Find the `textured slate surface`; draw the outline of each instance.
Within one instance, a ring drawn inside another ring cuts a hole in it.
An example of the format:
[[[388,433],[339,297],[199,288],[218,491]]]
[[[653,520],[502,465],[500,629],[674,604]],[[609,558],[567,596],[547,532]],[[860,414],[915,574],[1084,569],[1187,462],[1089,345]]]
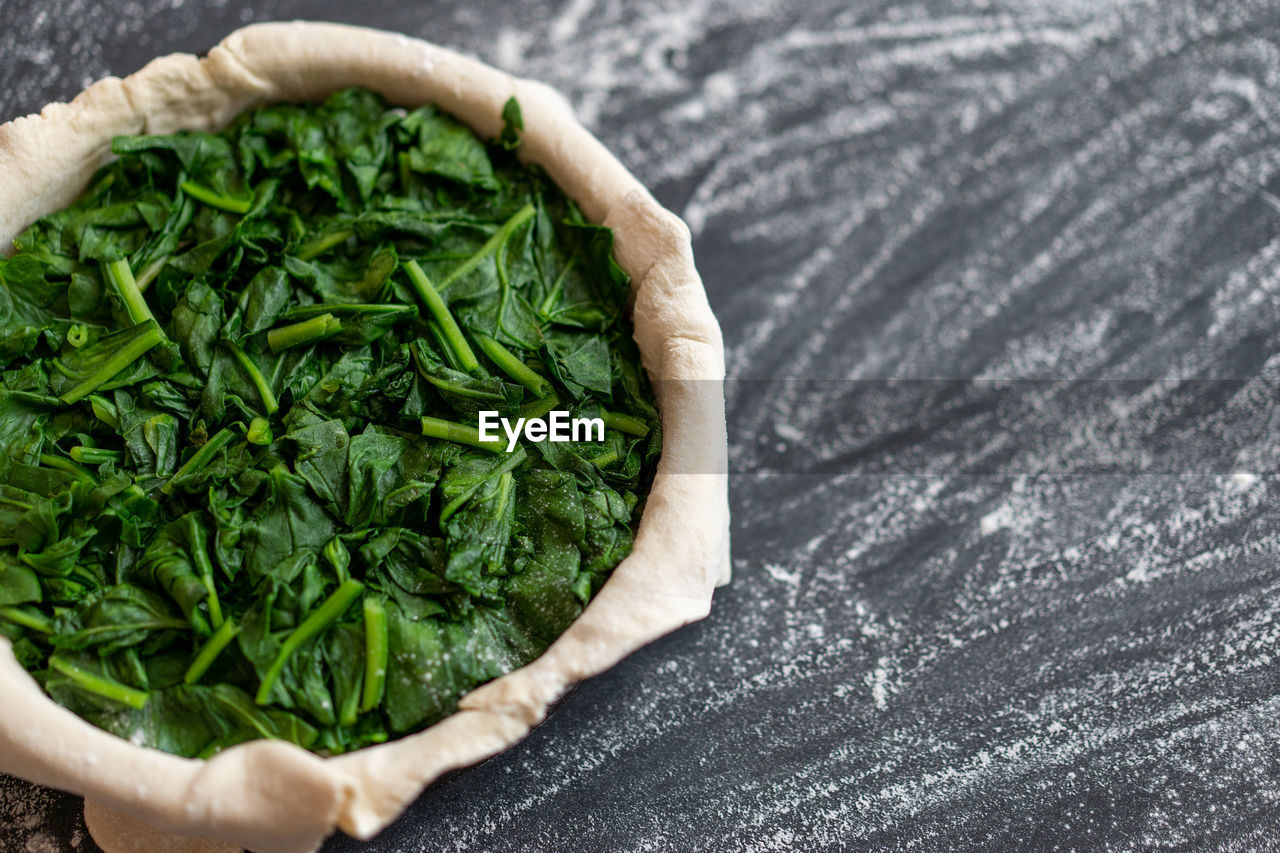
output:
[[[351,20],[426,36],[563,88],[596,133],[694,229],[696,254],[728,343],[736,582],[718,595],[712,618],[655,644],[582,688],[533,736],[506,754],[432,789],[381,838],[365,846],[338,839],[331,851],[878,849],[1276,849],[1280,830],[1280,623],[1274,425],[1280,331],[1280,9],[1273,1],[836,3],[829,0],[504,3],[187,3],[0,0],[0,117],[30,111],[108,72],[126,73],[160,51],[202,49],[243,21],[305,17]],[[72,798],[0,778],[0,850],[92,851]]]

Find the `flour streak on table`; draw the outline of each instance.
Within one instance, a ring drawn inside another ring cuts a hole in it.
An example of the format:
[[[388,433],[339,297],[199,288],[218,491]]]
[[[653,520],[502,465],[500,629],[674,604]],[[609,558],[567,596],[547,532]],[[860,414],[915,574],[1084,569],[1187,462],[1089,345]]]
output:
[[[696,254],[728,343],[736,578],[708,621],[658,642],[582,688],[520,747],[429,791],[404,819],[368,847],[335,840],[331,850],[766,850],[983,846],[1238,849],[1272,845],[1280,826],[1280,624],[1276,455],[1268,430],[1280,333],[1280,12],[1272,1],[960,3],[570,1],[556,4],[324,2],[180,3],[6,0],[0,42],[0,115],[15,116],[169,49],[201,49],[246,20],[333,17],[421,35],[562,88],[594,131],[694,229]],[[91,850],[68,797],[0,779],[0,839],[29,851]],[[1099,410],[1071,406],[1078,385],[1052,380],[1082,380],[1121,390]],[[1064,416],[1046,420],[1018,380],[1029,380]],[[876,380],[980,379],[980,383],[876,385]],[[1031,439],[1051,425],[1066,437],[1045,449]],[[991,400],[1019,403],[1005,422]],[[798,376],[831,381],[818,392]]]

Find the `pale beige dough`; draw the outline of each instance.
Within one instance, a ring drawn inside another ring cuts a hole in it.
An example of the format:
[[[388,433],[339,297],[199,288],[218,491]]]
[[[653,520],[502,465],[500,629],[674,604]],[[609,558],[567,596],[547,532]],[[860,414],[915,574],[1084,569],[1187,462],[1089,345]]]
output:
[[[634,325],[645,366],[653,377],[663,419],[664,451],[633,549],[581,616],[538,660],[463,697],[458,712],[417,735],[327,760],[282,742],[258,741],[235,747],[208,761],[189,760],[136,746],[90,725],[49,700],[0,641],[0,771],[86,796],[90,830],[108,853],[169,849],[213,853],[247,847],[262,853],[303,853],[316,849],[336,828],[363,839],[383,829],[441,773],[480,761],[519,741],[573,683],[601,672],[641,646],[708,613],[713,589],[730,578],[722,337],[693,262],[688,228],[664,209],[576,119],[561,95],[541,84],[515,77],[427,42],[364,28],[300,22],[257,25],[236,31],[201,60],[189,55],[163,56],[127,78],[100,80],[72,101],[0,126],[0,246],[6,246],[34,219],[69,204],[108,157],[113,135],[221,128],[240,112],[268,101],[315,100],[341,87],[363,84],[402,106],[436,103],[488,138],[500,131],[502,106],[512,94],[521,102],[525,124],[521,156],[544,167],[591,219],[614,228],[618,262],[633,277]]]

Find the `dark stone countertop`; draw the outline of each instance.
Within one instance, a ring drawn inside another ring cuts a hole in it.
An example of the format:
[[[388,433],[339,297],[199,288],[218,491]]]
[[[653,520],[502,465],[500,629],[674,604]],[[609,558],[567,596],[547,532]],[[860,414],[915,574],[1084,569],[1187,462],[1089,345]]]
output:
[[[368,846],[335,839],[329,851],[941,849],[945,848],[1273,850],[1280,835],[1280,552],[1274,423],[1280,344],[1280,12],[1274,0],[1207,2],[932,0],[904,4],[785,1],[470,3],[0,0],[0,116],[12,118],[170,50],[202,50],[242,22],[300,17],[351,21],[424,36],[563,89],[587,123],[693,230],[698,261],[728,344],[735,583],[718,593],[712,617],[658,642],[580,688],[549,721],[513,750],[431,789],[389,831]],[[0,851],[91,851],[74,798],[0,778]]]

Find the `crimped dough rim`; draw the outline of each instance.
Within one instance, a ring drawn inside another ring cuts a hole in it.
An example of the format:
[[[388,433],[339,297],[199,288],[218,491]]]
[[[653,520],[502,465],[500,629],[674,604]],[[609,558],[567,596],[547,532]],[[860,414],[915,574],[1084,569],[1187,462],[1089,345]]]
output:
[[[0,126],[0,247],[40,216],[70,204],[109,155],[113,135],[221,128],[245,109],[273,101],[314,101],[343,86],[364,85],[405,107],[434,102],[488,139],[499,133],[503,103],[514,94],[521,103],[525,126],[520,156],[543,167],[592,220],[614,228],[616,258],[633,280],[635,335],[657,393],[664,429],[664,450],[632,552],[570,628],[539,659],[464,696],[459,711],[426,731],[328,760],[284,742],[257,741],[237,746],[208,761],[181,758],[135,745],[96,728],[50,700],[0,641],[0,771],[86,796],[97,806],[163,832],[209,839],[271,853],[302,853],[316,849],[337,827],[360,839],[384,829],[438,775],[494,755],[524,737],[570,685],[607,669],[640,646],[708,614],[713,588],[729,580],[726,428],[723,397],[724,359],[721,335],[693,261],[689,231],[682,221],[663,207],[576,119],[564,98],[544,84],[515,77],[449,50],[398,34],[334,24],[298,22],[254,25],[235,31],[203,58],[181,53],[156,59],[127,78],[100,80],[71,101]]]

